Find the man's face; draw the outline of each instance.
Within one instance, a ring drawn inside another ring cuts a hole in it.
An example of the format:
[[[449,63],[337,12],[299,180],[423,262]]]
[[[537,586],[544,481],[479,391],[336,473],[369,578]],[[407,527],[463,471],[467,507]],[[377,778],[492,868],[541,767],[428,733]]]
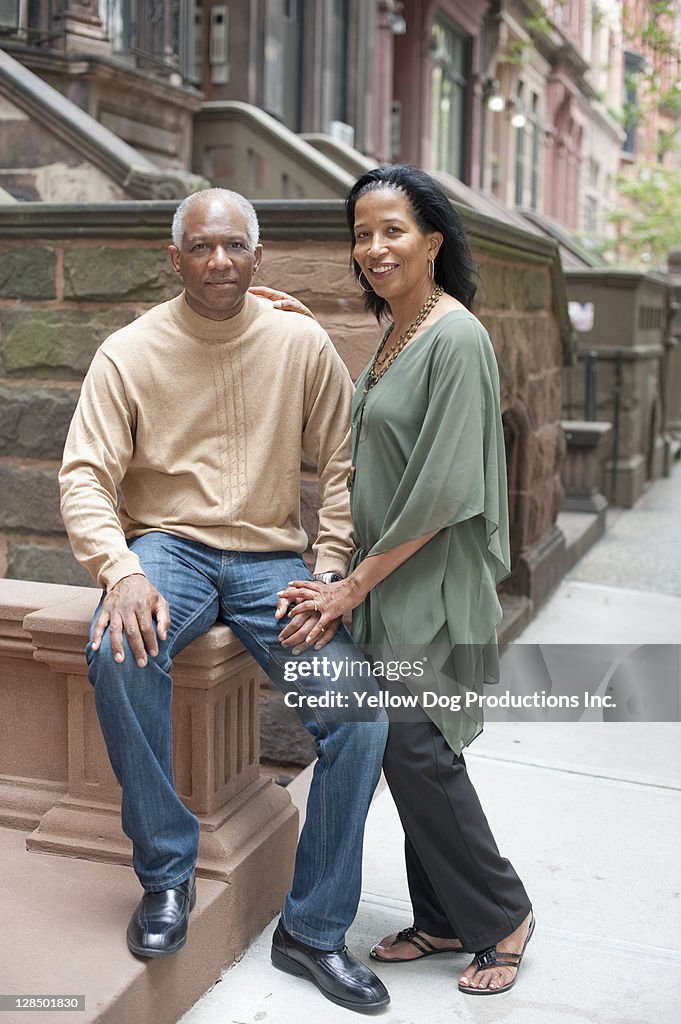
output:
[[[252,250],[248,239],[246,214],[234,201],[218,198],[197,200],[185,213],[184,237],[180,248],[170,244],[169,253],[174,268],[184,282],[187,301],[195,312],[210,319],[221,320],[233,317],[241,310],[246,292],[261,261],[262,246],[258,245]]]

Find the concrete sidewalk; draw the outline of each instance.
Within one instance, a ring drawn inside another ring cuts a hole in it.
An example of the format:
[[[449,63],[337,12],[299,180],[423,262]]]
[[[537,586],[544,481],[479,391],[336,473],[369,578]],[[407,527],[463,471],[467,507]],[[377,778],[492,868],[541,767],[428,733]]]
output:
[[[392,995],[392,1004],[376,1018],[388,1024],[444,1024],[453,1020],[515,1024],[581,1024],[585,1021],[631,1024],[658,1024],[674,1019],[681,987],[680,893],[679,730],[676,724],[493,723],[475,744],[466,760],[502,851],[518,867],[534,902],[537,926],[516,986],[510,993],[486,999],[462,996],[456,991],[456,974],[468,962],[465,956],[438,957],[415,964],[378,965],[378,971]],[[275,971],[268,962],[272,924],[239,962],[183,1019],[182,1024],[234,1024],[255,1021],[290,1024],[323,1020],[329,1024],[358,1020],[357,1016],[324,1000],[311,984]],[[389,793],[384,789],[375,800],[368,822],[362,904],[347,942],[362,956],[380,936],[412,923],[403,864],[400,824]]]
[[[469,960],[463,955],[442,956],[414,964],[376,965],[367,959],[367,950],[380,937],[412,923],[403,862],[401,827],[388,790],[379,791],[368,818],[362,903],[347,940],[351,948],[378,969],[393,998],[390,1006],[374,1018],[388,1024],[449,1024],[452,1020],[514,1024],[663,1024],[677,1018],[681,986],[681,800],[681,728],[678,723],[602,722],[491,722],[467,753],[468,766],[502,852],[514,862],[533,900],[538,925],[515,988],[507,994],[485,998],[465,997],[456,990],[456,975]],[[584,558],[520,638],[527,643],[681,644],[681,545],[677,538],[681,512],[681,474],[676,466],[673,479],[656,484],[633,511],[619,515],[611,533]],[[321,1020],[333,1024],[361,1018],[326,1001],[310,983],[273,970],[268,959],[273,922],[232,970],[182,1018],[182,1024],[240,1024],[257,1020],[276,1024],[301,1024]],[[626,576],[626,564],[642,570]],[[662,543],[674,535],[675,545]]]

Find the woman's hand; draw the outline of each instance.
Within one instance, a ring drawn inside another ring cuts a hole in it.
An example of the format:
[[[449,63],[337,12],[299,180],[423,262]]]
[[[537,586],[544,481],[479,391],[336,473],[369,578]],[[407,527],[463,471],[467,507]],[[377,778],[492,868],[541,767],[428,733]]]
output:
[[[286,311],[296,312],[316,320],[314,315],[309,308],[304,305],[301,301],[285,292],[262,286],[249,287],[249,292],[272,302],[275,308],[282,309]]]
[[[320,613],[318,620],[309,630],[305,638],[305,644],[314,645],[316,650],[321,649],[331,638],[326,635],[327,631],[335,626],[332,636],[336,632],[344,615],[362,602],[367,594],[361,592],[352,577],[338,582],[327,584],[321,582],[297,580],[291,582],[287,588],[279,592],[275,618],[282,618],[288,610],[291,621],[280,636],[280,640],[289,629],[297,627],[296,621],[299,616]]]

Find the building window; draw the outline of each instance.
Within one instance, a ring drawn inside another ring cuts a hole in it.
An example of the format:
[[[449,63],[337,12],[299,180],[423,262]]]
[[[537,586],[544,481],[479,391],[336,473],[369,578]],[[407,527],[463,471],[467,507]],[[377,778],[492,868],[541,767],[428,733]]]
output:
[[[25,13],[22,9],[23,5],[17,0],[0,0],[0,32],[7,32],[13,34],[26,27],[26,22]]]
[[[447,172],[460,179],[465,180],[466,157],[465,136],[467,118],[470,39],[444,18],[438,18],[432,29],[431,56],[434,65],[431,76],[431,140],[433,169]]]
[[[346,123],[348,119],[347,99],[348,89],[348,28],[350,19],[348,0],[335,0],[331,23],[331,31],[329,40],[330,90],[329,120]]]
[[[598,216],[599,212],[598,203],[598,198],[594,195],[586,195],[585,199],[584,222],[584,231],[590,235],[596,235],[598,230]]]
[[[302,4],[294,0],[266,0],[264,7],[264,38],[262,82],[263,94],[262,104],[265,110],[293,131],[299,131],[301,123],[302,85],[302,51],[303,15]]]
[[[625,51],[624,56],[624,128],[626,135],[622,147],[622,152],[631,156],[635,155],[636,147],[636,131],[639,118],[638,93],[638,83],[641,72],[644,70],[646,61],[642,55],[631,51]]]
[[[0,0],[0,36],[10,36],[34,45],[54,45],[55,35],[55,21],[61,14],[60,4],[64,0],[4,0]]]
[[[541,170],[540,165],[541,153],[540,144],[542,127],[539,112],[539,96],[533,92],[532,97],[531,132],[531,186],[530,205],[532,210],[537,210],[539,205],[540,178]]]
[[[195,0],[100,0],[100,16],[107,27],[113,50],[116,54],[127,58],[137,66],[169,73],[179,73],[186,80],[193,81],[195,73]]]
[[[525,132],[526,122],[523,101],[523,81],[518,83],[517,93],[516,112],[511,120],[513,125],[515,122],[516,142],[515,179],[515,206],[522,206],[524,202],[525,168]]]

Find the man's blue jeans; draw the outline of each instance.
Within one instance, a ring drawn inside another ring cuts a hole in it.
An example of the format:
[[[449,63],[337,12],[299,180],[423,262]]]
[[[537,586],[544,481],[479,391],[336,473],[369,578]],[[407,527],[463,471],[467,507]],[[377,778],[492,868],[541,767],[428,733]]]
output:
[[[285,622],[274,620],[277,593],[291,580],[311,576],[300,556],[289,552],[249,553],[219,550],[162,532],[151,532],[130,542],[149,580],[169,602],[171,618],[167,639],[159,644],[159,654],[139,669],[126,641],[124,663],[113,661],[107,630],[98,653],[87,650],[90,680],[94,686],[97,710],[112,765],[122,788],[122,825],[133,844],[133,866],[146,891],[157,891],[178,885],[190,876],[197,860],[199,823],[178,798],[173,785],[171,718],[172,686],[172,658],[219,619],[228,624],[263,668],[280,684],[269,653],[291,660],[276,639]],[[338,949],[355,915],[360,897],[363,832],[370,801],[379,777],[388,726],[384,712],[377,712],[373,721],[331,721],[339,712],[303,709],[301,719],[316,741],[317,761],[308,800],[306,822],[298,844],[293,883],[283,909],[283,925],[295,938],[321,949]],[[320,694],[330,688],[349,694],[360,687],[379,694],[378,686],[363,673],[360,686],[351,669],[331,685],[329,679],[299,677],[294,688],[303,695]],[[363,660],[344,627],[321,653],[343,663]],[[313,650],[294,659],[301,663],[317,655]]]

